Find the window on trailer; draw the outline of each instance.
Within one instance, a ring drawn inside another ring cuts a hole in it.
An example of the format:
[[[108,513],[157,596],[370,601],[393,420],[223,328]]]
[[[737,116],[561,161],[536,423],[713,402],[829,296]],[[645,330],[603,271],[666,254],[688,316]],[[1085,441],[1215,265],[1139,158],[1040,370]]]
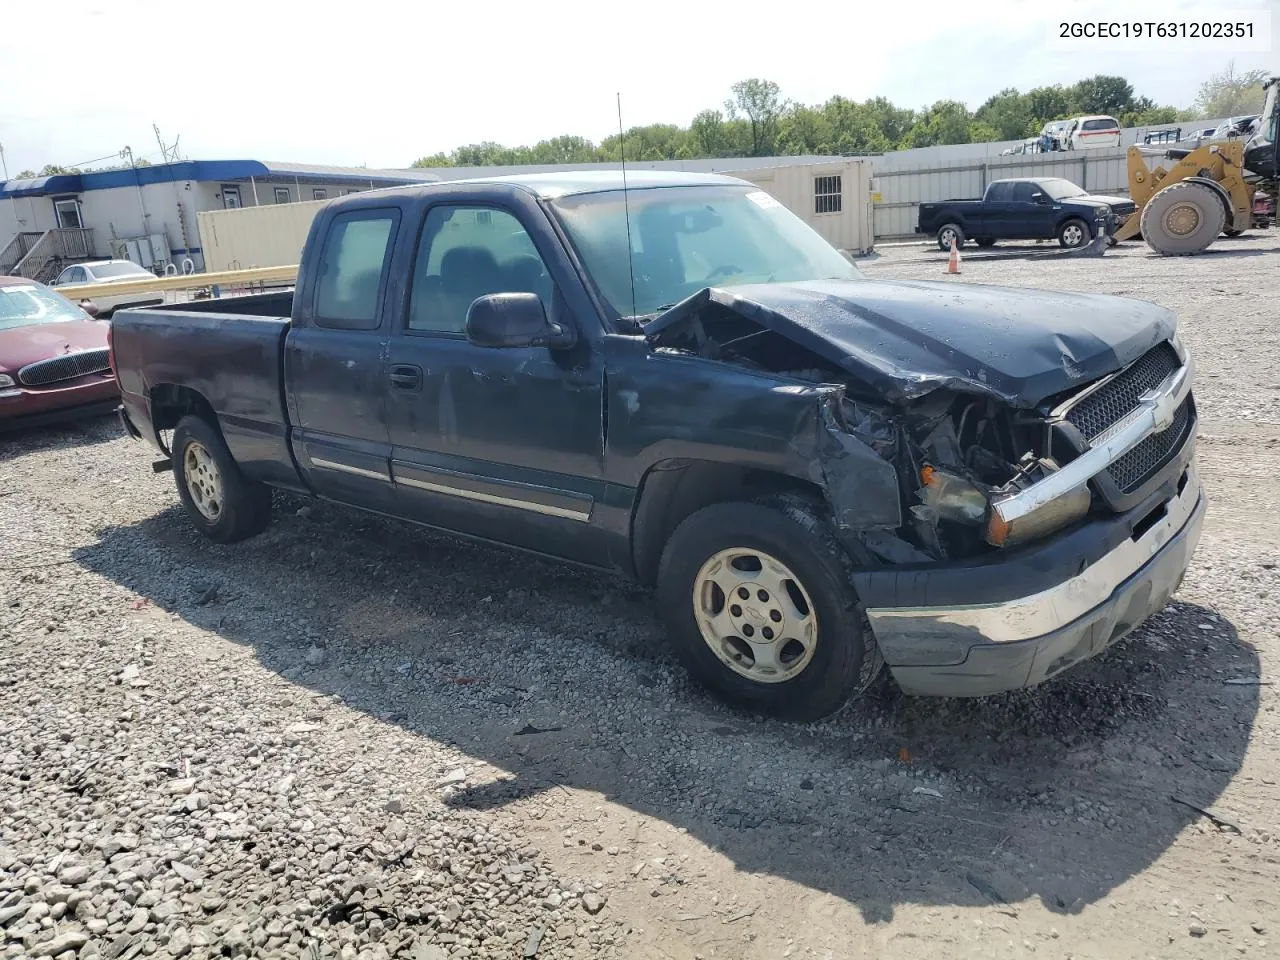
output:
[[[814,177],[815,214],[841,213],[842,187],[842,175],[830,175]]]
[[[79,201],[75,198],[63,198],[54,200],[54,205],[57,218],[57,225],[61,228],[83,228]]]
[[[221,189],[222,198],[225,209],[239,209],[242,205],[239,187],[234,185],[223,185]]]
[[[313,196],[313,200],[323,200],[327,199],[327,190],[324,188],[313,188],[312,192]]]
[[[285,187],[276,187],[274,190],[275,203],[280,204],[287,204],[291,202],[291,197],[289,188]]]

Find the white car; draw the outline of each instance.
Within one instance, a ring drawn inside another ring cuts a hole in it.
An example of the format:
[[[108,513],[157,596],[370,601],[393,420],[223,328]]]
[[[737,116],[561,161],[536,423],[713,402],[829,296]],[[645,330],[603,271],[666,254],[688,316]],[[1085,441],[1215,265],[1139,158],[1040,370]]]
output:
[[[128,260],[102,260],[75,264],[65,268],[51,285],[55,288],[83,284],[107,284],[156,278],[154,273]],[[134,293],[117,296],[96,294],[89,300],[97,308],[98,316],[107,317],[117,308],[155,305],[163,303],[163,293]]]

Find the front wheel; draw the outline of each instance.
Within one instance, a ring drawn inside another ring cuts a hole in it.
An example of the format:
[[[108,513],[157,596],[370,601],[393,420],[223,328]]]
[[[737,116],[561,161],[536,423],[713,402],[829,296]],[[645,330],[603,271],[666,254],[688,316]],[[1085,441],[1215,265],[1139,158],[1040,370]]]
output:
[[[1084,220],[1072,218],[1066,221],[1061,225],[1058,231],[1058,241],[1063,248],[1070,249],[1076,249],[1084,246],[1091,241],[1091,232]]]
[[[806,501],[788,499],[757,503],[731,502],[711,505],[691,515],[674,531],[663,553],[658,576],[658,598],[677,654],[696,679],[733,705],[796,720],[814,720],[832,713],[867,687],[878,672],[880,662],[848,578],[848,561],[826,523]]]
[[[937,242],[940,249],[945,252],[950,252],[953,240],[957,249],[964,246],[965,240],[965,235],[959,224],[949,223],[941,227],[937,233]]]
[[[270,523],[271,493],[269,488],[244,476],[228,449],[218,428],[202,418],[190,415],[182,418],[175,429],[171,448],[176,483],[180,498],[195,526],[209,539],[219,543],[235,542],[262,532]]]

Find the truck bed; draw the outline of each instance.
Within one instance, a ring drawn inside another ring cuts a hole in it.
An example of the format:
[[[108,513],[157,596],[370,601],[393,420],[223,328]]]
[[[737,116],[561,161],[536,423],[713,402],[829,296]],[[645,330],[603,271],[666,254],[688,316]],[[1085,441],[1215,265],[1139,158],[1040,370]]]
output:
[[[284,395],[282,362],[284,341],[289,328],[292,291],[117,311],[112,319],[111,343],[125,408],[146,414],[153,396],[190,391],[204,398],[213,409],[229,449],[247,474],[269,482],[298,485],[287,440],[288,424]]]

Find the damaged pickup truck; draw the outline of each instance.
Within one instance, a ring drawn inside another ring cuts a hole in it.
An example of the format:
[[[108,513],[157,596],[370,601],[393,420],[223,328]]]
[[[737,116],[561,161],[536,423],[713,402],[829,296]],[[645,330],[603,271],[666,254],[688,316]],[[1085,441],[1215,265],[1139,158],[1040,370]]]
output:
[[[215,542],[238,541],[267,527],[275,487],[625,575],[653,586],[675,650],[699,681],[734,704],[801,719],[825,716],[865,689],[884,663],[908,694],[981,695],[1036,684],[1105,649],[1164,606],[1183,578],[1206,510],[1193,462],[1196,416],[1189,360],[1168,310],[1130,299],[950,283],[865,280],[850,262],[765,192],[734,178],[643,172],[628,182],[609,172],[535,175],[369,191],[328,204],[311,226],[295,291],[116,313],[111,336],[127,431],[159,447],[193,523]]]

